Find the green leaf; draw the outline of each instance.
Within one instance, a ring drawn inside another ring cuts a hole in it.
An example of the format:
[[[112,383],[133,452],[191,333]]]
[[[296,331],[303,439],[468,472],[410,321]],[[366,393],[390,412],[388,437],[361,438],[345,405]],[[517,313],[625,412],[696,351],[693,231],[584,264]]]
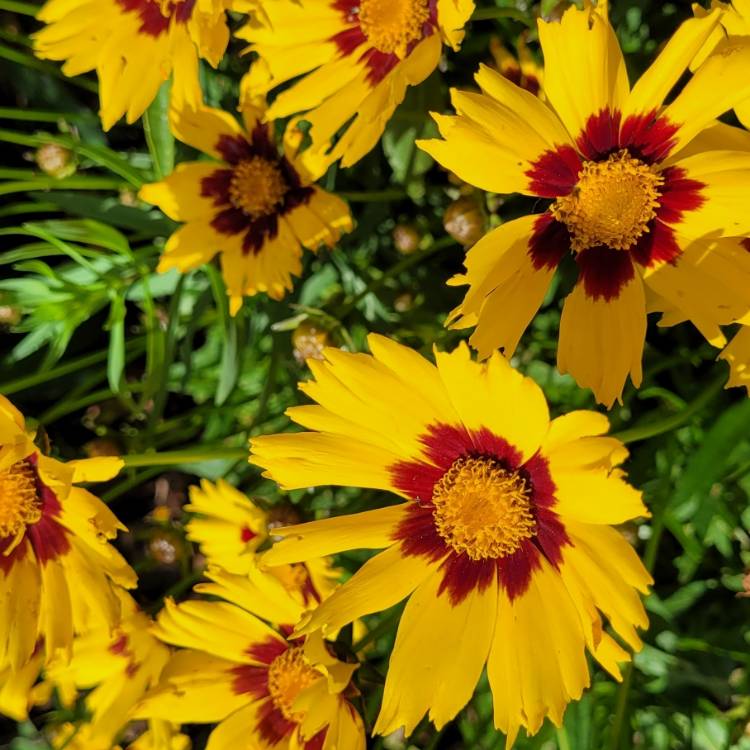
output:
[[[225,402],[233,390],[239,375],[239,365],[238,332],[236,319],[230,316],[228,300],[224,283],[219,272],[214,266],[209,264],[205,267],[210,279],[214,299],[223,330],[222,351],[218,383],[214,399],[215,405],[220,406]]]
[[[144,132],[153,164],[153,170],[157,179],[161,180],[173,171],[175,158],[175,141],[169,126],[169,104],[171,83],[167,80],[161,87],[156,97],[143,116],[143,126]]]
[[[107,374],[109,385],[113,392],[120,393],[122,387],[125,362],[125,325],[126,307],[124,299],[118,295],[114,295],[111,302],[109,319],[107,325],[109,332],[109,349],[107,365]]]

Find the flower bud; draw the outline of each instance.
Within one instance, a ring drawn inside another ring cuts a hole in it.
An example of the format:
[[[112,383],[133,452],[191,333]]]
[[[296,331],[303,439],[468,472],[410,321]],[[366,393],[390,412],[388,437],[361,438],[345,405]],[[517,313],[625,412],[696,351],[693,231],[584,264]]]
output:
[[[399,223],[395,227],[392,234],[394,245],[397,251],[404,255],[408,255],[417,251],[419,247],[421,239],[419,232],[412,225]]]
[[[307,359],[323,360],[323,350],[328,344],[328,332],[318,327],[307,321],[304,321],[297,326],[292,335],[293,352],[296,360],[302,365]]]
[[[443,215],[443,224],[446,231],[450,236],[465,247],[469,247],[481,238],[485,231],[485,218],[481,207],[474,198],[462,197],[450,204]]]
[[[76,165],[73,153],[68,149],[53,143],[47,143],[38,148],[35,155],[35,160],[38,167],[46,174],[58,179],[70,176],[76,172]]]

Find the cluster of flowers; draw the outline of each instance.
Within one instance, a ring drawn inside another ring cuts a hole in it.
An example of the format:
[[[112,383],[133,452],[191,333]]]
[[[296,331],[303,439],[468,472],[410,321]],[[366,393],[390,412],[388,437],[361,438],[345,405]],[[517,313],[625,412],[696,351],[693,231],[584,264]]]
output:
[[[118,458],[61,463],[41,452],[13,405],[0,400],[0,711],[19,718],[53,689],[68,703],[83,689],[90,722],[61,730],[68,748],[109,749],[133,717],[152,722],[132,750],[185,748],[179,723],[216,723],[208,750],[250,746],[312,750],[355,750],[366,745],[352,677],[358,665],[331,646],[341,628],[407,599],[392,654],[375,733],[410,732],[426,714],[441,727],[466,705],[486,664],[497,726],[512,745],[520,727],[535,733],[547,716],[558,725],[567,704],[589,685],[586,651],[617,679],[647,622],[638,592],[646,592],[652,579],[626,540],[612,526],[649,513],[619,467],[628,454],[601,414],[581,410],[551,420],[542,390],[507,363],[561,264],[571,254],[579,279],[563,305],[557,365],[611,407],[629,378],[639,386],[647,311],[661,313],[663,326],[690,320],[713,345],[726,345],[721,326],[750,323],[750,216],[743,206],[750,184],[750,134],[715,119],[731,108],[750,126],[750,20],[745,3],[715,4],[681,25],[632,89],[604,2],[583,4],[538,28],[545,65],[543,76],[524,54],[520,66],[497,49],[499,71],[483,66],[475,76],[480,91],[452,91],[454,116],[435,115],[442,138],[418,144],[459,178],[487,191],[534,196],[546,210],[499,225],[468,251],[465,273],[450,281],[469,289],[448,322],[474,331],[469,340],[483,362],[474,362],[465,344],[430,361],[388,338],[371,335],[368,355],[327,348],[302,389],[315,403],[287,411],[307,432],[258,437],[248,457],[284,489],[344,484],[394,493],[402,502],[357,514],[283,527],[225,483],[192,488],[188,533],[209,560],[208,578],[185,603],[167,602],[153,624],[126,592],[137,578],[109,542],[122,527],[100,500],[75,484],[108,479],[121,468]],[[219,253],[233,315],[248,294],[284,295],[300,270],[302,249],[334,244],[353,224],[345,202],[314,184],[333,162],[350,167],[375,146],[407,87],[422,82],[437,66],[444,44],[458,49],[474,4],[467,0],[50,0],[39,16],[48,24],[36,37],[37,55],[65,62],[66,74],[98,71],[104,127],[139,118],[164,80],[172,75],[171,125],[177,138],[213,158],[179,165],[165,180],[144,187],[140,196],[184,224],[167,242],[160,268],[195,269]],[[199,57],[216,66],[228,45],[227,11],[250,14],[239,33],[256,57],[241,85],[242,126],[231,114],[203,106],[198,77]],[[731,384],[750,386],[750,326],[722,352],[732,367]],[[327,556],[352,549],[381,550],[342,586]],[[694,72],[673,100],[663,103],[689,68]],[[275,118],[285,118],[282,149],[277,149]],[[266,93],[292,82],[266,106]]]

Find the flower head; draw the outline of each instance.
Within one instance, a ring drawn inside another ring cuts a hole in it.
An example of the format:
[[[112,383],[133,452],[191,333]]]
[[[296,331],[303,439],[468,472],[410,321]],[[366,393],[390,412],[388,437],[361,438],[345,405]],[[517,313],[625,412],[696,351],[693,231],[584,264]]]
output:
[[[531,93],[543,99],[543,68],[535,60],[527,45],[526,34],[522,33],[518,36],[517,45],[517,51],[515,55],[505,47],[496,36],[490,40],[490,49],[498,71],[506,78]]]
[[[650,577],[625,539],[610,526],[647,513],[639,493],[627,484],[618,466],[628,454],[618,440],[604,436],[609,424],[604,416],[580,410],[551,421],[542,390],[496,354],[484,365],[473,362],[465,345],[450,353],[436,353],[436,367],[411,350],[381,336],[369,336],[372,356],[327,349],[325,363],[310,362],[315,379],[300,386],[318,404],[291,408],[288,416],[313,432],[253,438],[251,460],[286,489],[333,484],[388,490],[406,500],[391,507],[279,529],[283,540],[262,557],[264,564],[281,564],[352,549],[383,549],[306,618],[297,633],[334,630],[361,616],[386,609],[408,597],[392,654],[377,731],[386,734],[404,725],[408,735],[427,712],[439,727],[454,717],[468,701],[486,663],[494,698],[495,722],[512,743],[521,725],[535,733],[547,715],[558,725],[568,700],[578,698],[589,683],[586,648],[618,679],[618,663],[630,657],[603,628],[601,611],[617,634],[633,649],[641,647],[635,628],[648,624],[636,590],[646,591]]]
[[[277,96],[267,115],[274,118],[305,112],[304,119],[309,122],[312,145],[304,158],[327,165],[340,158],[343,166],[353,165],[375,146],[396,107],[403,99],[408,86],[420,83],[437,67],[443,43],[457,49],[463,37],[463,27],[473,10],[473,0],[307,0],[301,3],[291,0],[279,0],[264,5],[265,16],[255,16],[237,35],[251,42],[250,49],[261,57],[252,67],[242,86],[251,97],[261,96],[289,80],[303,76]],[[334,146],[331,141],[343,129]]]
[[[304,611],[276,579],[257,571],[249,578],[220,573],[214,576],[214,582],[197,589],[224,601],[190,601],[176,605],[169,600],[158,619],[156,634],[166,642],[186,650],[177,651],[166,668],[161,685],[145,698],[138,711],[141,716],[195,723],[219,723],[208,741],[208,750],[231,750],[252,739],[254,745],[282,750],[365,750],[363,722],[344,695],[356,666],[337,661],[319,636],[290,643],[285,636]]]
[[[198,106],[202,100],[198,74],[199,57],[217,66],[230,39],[225,12],[230,3],[226,0],[71,0],[49,0],[37,16],[48,25],[36,34],[34,43],[36,56],[65,62],[62,72],[72,77],[95,69],[99,78],[101,107],[100,114],[104,129],[108,130],[124,115],[128,123],[135,122],[154,99],[162,83],[173,73],[172,100]]]
[[[721,9],[684,23],[631,90],[622,54],[603,8],[589,5],[585,10],[567,9],[559,22],[539,22],[539,36],[545,59],[545,103],[487,67],[482,67],[475,77],[483,93],[452,91],[457,117],[435,115],[443,140],[424,141],[419,145],[466,182],[492,192],[531,195],[547,201],[547,210],[502,224],[479,241],[466,256],[466,272],[450,282],[470,287],[451,319],[457,327],[476,326],[470,342],[484,358],[499,347],[509,357],[546,294],[554,271],[570,255],[578,267],[578,282],[563,306],[557,364],[609,407],[620,395],[629,374],[636,387],[640,384],[647,306],[645,290],[669,301],[689,319],[720,325],[732,322],[750,311],[750,286],[738,291],[732,277],[750,270],[750,256],[737,242],[717,252],[717,238],[750,235],[750,218],[739,207],[750,184],[750,154],[719,148],[705,134],[722,112],[750,96],[750,39],[725,39],[669,104],[662,104],[694,56],[719,25]]]
[[[275,512],[263,510],[247,497],[223,480],[214,484],[204,479],[201,484],[190,488],[190,503],[184,508],[195,514],[186,525],[187,538],[199,545],[209,564],[234,574],[256,575],[256,551],[270,539],[281,525]],[[322,558],[295,565],[283,565],[267,569],[265,573],[279,579],[289,595],[305,608],[313,606],[330,595],[339,580],[341,571],[333,567],[329,559]]]
[[[109,542],[123,527],[101,500],[73,483],[105,480],[115,476],[123,464],[120,458],[97,458],[63,463],[40,452],[26,428],[23,416],[8,400],[0,395],[0,600],[4,603],[0,610],[0,668],[8,664],[14,672],[27,664],[39,647],[43,647],[47,659],[69,653],[75,632],[81,632],[93,617],[101,618],[113,627],[121,616],[117,586],[135,586],[136,575]]]
[[[291,155],[280,154],[274,141],[273,126],[261,123],[256,110],[244,110],[245,129],[230,115],[214,108],[174,109],[172,123],[176,137],[220,161],[183,162],[164,181],[143,186],[140,198],[158,205],[170,218],[187,223],[169,238],[159,268],[160,272],[176,268],[182,272],[198,267],[219,252],[233,315],[240,309],[243,296],[264,292],[278,300],[292,287],[291,276],[300,274],[302,246],[313,250],[321,245],[334,246],[342,233],[352,229],[351,215],[344,201],[314,185]]]
[[[169,657],[169,649],[150,632],[151,620],[138,607],[130,596],[121,591],[120,595],[122,616],[115,629],[103,620],[94,623],[74,640],[70,660],[53,660],[45,669],[45,681],[48,686],[56,688],[64,703],[73,704],[79,691],[86,691],[85,704],[90,714],[90,720],[80,728],[77,739],[86,739],[86,747],[107,749],[111,747],[131,718],[131,711],[148,689],[155,686]]]

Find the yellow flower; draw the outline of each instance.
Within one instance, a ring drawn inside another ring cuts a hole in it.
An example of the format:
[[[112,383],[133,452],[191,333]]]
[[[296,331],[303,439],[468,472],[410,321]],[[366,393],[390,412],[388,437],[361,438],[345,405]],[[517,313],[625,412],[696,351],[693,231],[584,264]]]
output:
[[[122,619],[114,630],[106,621],[97,622],[74,640],[70,660],[53,660],[46,669],[45,678],[48,685],[56,687],[64,703],[72,706],[79,691],[86,691],[85,704],[91,718],[76,737],[81,740],[85,738],[90,747],[110,748],[130,719],[132,709],[148,689],[156,685],[169,657],[169,650],[151,632],[151,619],[141,611],[129,595],[120,593]]]
[[[695,69],[704,62],[706,58],[727,36],[736,37],[750,37],[750,3],[746,0],[735,0],[729,3],[720,2],[712,0],[711,10],[718,8],[725,11],[721,17],[721,25],[716,27],[704,46],[698,53],[692,63],[691,69]],[[734,104],[734,111],[741,123],[746,127],[750,128],[750,99],[745,99]],[[695,16],[704,17],[707,11],[696,3],[692,5]]]
[[[703,143],[703,133],[721,113],[750,96],[750,39],[726,39],[666,107],[662,104],[696,53],[720,23],[720,9],[681,25],[643,77],[630,89],[622,54],[603,8],[568,8],[559,22],[539,22],[539,36],[545,59],[545,103],[485,66],[475,76],[483,93],[452,91],[457,116],[435,115],[443,139],[421,142],[421,147],[463,180],[490,192],[523,194],[548,200],[548,210],[504,223],[487,234],[468,252],[465,272],[450,283],[469,286],[465,299],[450,317],[457,327],[477,326],[470,341],[483,358],[499,347],[509,357],[543,300],[558,264],[572,254],[578,269],[578,283],[563,305],[557,364],[609,407],[620,395],[629,374],[636,387],[641,382],[648,293],[664,297],[690,320],[709,320],[717,326],[730,323],[750,311],[750,284],[738,292],[733,277],[750,271],[750,256],[737,241],[717,247],[717,238],[750,235],[750,215],[742,208],[750,183],[750,154],[716,149]]]
[[[517,54],[515,55],[502,45],[498,37],[493,37],[490,41],[490,50],[494,58],[496,66],[501,75],[527,91],[543,99],[544,95],[542,87],[543,83],[543,68],[535,60],[526,43],[526,33],[521,33],[517,41]]]
[[[395,108],[403,99],[408,86],[421,83],[438,65],[443,43],[457,50],[464,35],[463,28],[474,8],[473,0],[277,0],[264,4],[265,17],[256,16],[236,34],[251,43],[250,49],[259,55],[242,85],[250,97],[262,96],[285,82],[302,77],[277,96],[268,113],[271,119],[304,112],[304,119],[310,123],[312,144],[304,158],[321,158],[325,166],[340,158],[342,166],[353,165],[375,146]],[[344,133],[327,154],[332,138],[344,128]]]
[[[436,367],[408,348],[374,334],[368,339],[373,356],[327,349],[325,363],[309,363],[315,379],[300,386],[318,405],[294,407],[287,412],[294,421],[315,431],[253,438],[251,460],[286,489],[332,484],[391,491],[406,501],[385,508],[279,529],[283,540],[261,558],[265,564],[276,565],[354,549],[384,549],[303,620],[299,635],[323,628],[323,635],[367,614],[384,610],[408,597],[396,637],[376,731],[384,735],[404,726],[408,736],[427,712],[438,727],[452,719],[468,701],[486,663],[494,700],[495,723],[512,743],[521,725],[535,733],[547,715],[559,726],[568,700],[578,698],[589,682],[585,648],[619,680],[618,663],[630,657],[603,628],[600,610],[622,640],[635,650],[642,646],[635,628],[648,623],[636,589],[645,592],[652,581],[631,547],[611,526],[648,513],[638,492],[626,483],[619,465],[628,453],[617,439],[604,436],[609,424],[605,416],[582,410],[551,420],[541,388],[515,370],[497,353],[484,365],[473,362],[465,345],[450,353],[436,353]]]
[[[8,400],[0,395],[0,668],[9,665],[14,672],[27,664],[41,641],[48,659],[70,652],[74,633],[84,630],[91,617],[102,618],[112,627],[121,615],[116,586],[134,587],[136,574],[108,541],[125,528],[99,499],[73,483],[106,480],[116,475],[122,466],[120,458],[96,458],[63,463],[42,454],[33,442],[33,433],[27,433],[23,416]]]
[[[272,747],[276,750],[365,750],[364,730],[358,714],[343,695],[357,666],[335,660],[320,637],[312,637],[303,642],[288,642],[282,632],[288,634],[304,609],[286,593],[277,579],[257,572],[249,578],[219,572],[212,583],[195,588],[225,601],[187,601],[177,605],[169,600],[159,616],[156,634],[167,643],[184,648],[173,656],[164,673],[162,684],[146,697],[138,710],[139,716],[183,722],[219,724],[208,740],[207,750],[235,750],[239,747]],[[270,627],[267,622],[288,624],[280,630]]]
[[[29,708],[35,703],[34,686],[41,670],[43,661],[43,653],[41,649],[37,649],[31,658],[17,671],[12,670],[9,665],[0,666],[0,714],[11,718],[19,722],[27,720]]]
[[[214,109],[174,109],[171,126],[177,138],[220,161],[183,162],[164,181],[143,186],[140,193],[141,199],[158,205],[170,218],[187,223],[169,238],[159,268],[161,272],[176,268],[182,273],[208,262],[217,252],[221,254],[222,269],[230,298],[232,315],[240,309],[243,296],[264,292],[275,299],[281,299],[292,286],[291,276],[300,274],[302,246],[313,250],[321,245],[334,246],[342,233],[352,229],[351,217],[346,203],[312,183],[292,156],[279,154],[273,138],[273,123],[266,125],[259,123],[256,110],[244,110],[245,131],[230,114]]]
[[[191,746],[190,738],[177,730],[167,721],[150,721],[148,729],[131,744],[127,745],[127,750],[190,750]],[[99,750],[122,750],[122,746],[109,743],[98,742],[92,739],[87,725],[75,725],[67,723],[55,729],[50,739],[53,750]]]
[[[160,86],[173,74],[172,100],[198,106],[202,100],[198,74],[200,56],[215,67],[223,55],[230,37],[224,13],[230,4],[229,0],[48,0],[37,16],[48,25],[35,35],[34,46],[37,57],[65,61],[62,72],[72,77],[95,69],[99,79],[100,99],[100,115],[104,129],[108,130],[124,115],[128,123],[135,122],[154,99]]]
[[[277,517],[254,504],[250,499],[223,480],[214,484],[204,479],[200,485],[190,487],[190,503],[184,508],[196,515],[185,525],[188,539],[198,544],[211,566],[217,566],[231,573],[246,575],[255,568],[255,551],[264,544],[280,525]],[[303,607],[311,607],[331,594],[339,579],[341,571],[333,567],[329,558],[308,560],[305,564],[280,566],[268,569],[267,573],[277,578],[288,592]]]

